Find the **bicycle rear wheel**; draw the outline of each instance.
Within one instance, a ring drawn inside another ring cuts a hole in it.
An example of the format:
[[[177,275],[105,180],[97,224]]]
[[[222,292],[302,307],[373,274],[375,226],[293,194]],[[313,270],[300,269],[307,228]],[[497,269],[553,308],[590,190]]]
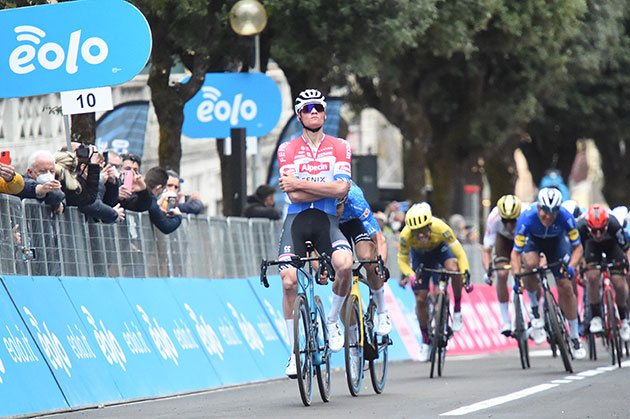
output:
[[[610,289],[604,290],[605,297],[606,325],[606,336],[611,355],[612,365],[618,364],[621,368],[622,348],[621,339],[619,333],[619,321],[616,314],[613,295]]]
[[[376,357],[369,360],[369,365],[371,381],[374,391],[378,394],[382,393],[386,382],[388,367],[388,347],[390,343],[389,336],[377,336],[374,329],[374,322],[376,318],[376,306],[372,301],[368,307],[368,312],[365,321],[366,337],[365,335],[364,350],[368,345],[376,351]]]
[[[436,356],[438,355],[440,344],[442,340],[442,334],[444,329],[443,320],[443,315],[444,293],[438,294],[434,312],[435,315],[433,331],[431,338],[431,346],[430,359],[431,363],[430,372],[430,378],[433,378],[436,364]],[[438,361],[439,364],[439,358]]]
[[[529,340],[522,309],[521,298],[519,294],[515,292],[513,295],[513,299],[515,316],[515,322],[514,337],[517,339],[522,369],[526,369],[530,367],[528,347],[528,340]]]
[[[448,341],[450,335],[449,324],[448,326],[449,316],[449,300],[447,294],[444,294],[442,309],[441,321],[442,325],[441,329],[441,339],[438,346],[438,351],[437,355],[438,359],[437,369],[438,375],[441,377],[444,370],[446,353]]]
[[[306,297],[302,294],[298,294],[295,301],[293,314],[294,320],[294,352],[296,360],[297,380],[301,398],[305,406],[311,405],[312,389],[312,377],[313,369],[311,351],[311,330],[310,315]]]
[[[361,339],[361,328],[362,310],[357,296],[351,294],[347,300],[344,311],[345,340],[344,344],[345,360],[345,368],[348,388],[352,396],[357,396],[361,388],[363,374],[364,358],[363,347],[364,343]],[[353,368],[352,362],[357,363]]]
[[[321,401],[328,402],[330,398],[331,376],[330,372],[331,366],[330,364],[331,352],[328,346],[328,332],[326,326],[326,319],[322,302],[319,296],[314,297],[317,312],[316,317],[317,324],[316,327],[316,338],[313,343],[318,346],[314,352],[319,359],[319,364],[316,365],[316,372]]]
[[[566,371],[572,373],[573,371],[571,363],[570,347],[569,344],[568,333],[566,329],[564,317],[561,313],[559,308],[556,304],[554,297],[549,290],[545,290],[544,294],[545,304],[545,308],[550,324],[551,333],[550,340],[554,342],[559,351]]]

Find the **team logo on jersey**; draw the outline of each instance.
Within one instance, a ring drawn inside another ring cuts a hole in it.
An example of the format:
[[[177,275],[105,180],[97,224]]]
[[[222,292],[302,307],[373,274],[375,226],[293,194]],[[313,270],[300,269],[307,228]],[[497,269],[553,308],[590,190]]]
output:
[[[367,207],[364,212],[363,212],[359,218],[362,220],[365,220],[369,215],[370,211]]]
[[[351,167],[350,163],[346,162],[341,162],[338,164],[338,168],[339,172],[349,174],[351,173]]]
[[[330,164],[327,162],[309,162],[301,164],[299,168],[299,172],[307,172],[310,174],[318,174],[321,172],[325,172],[330,171]]]

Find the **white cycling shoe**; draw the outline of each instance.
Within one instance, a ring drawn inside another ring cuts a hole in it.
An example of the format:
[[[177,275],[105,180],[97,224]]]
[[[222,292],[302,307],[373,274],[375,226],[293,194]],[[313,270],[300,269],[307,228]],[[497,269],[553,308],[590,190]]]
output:
[[[546,339],[546,333],[544,329],[544,320],[539,318],[534,318],[531,320],[532,330],[532,336],[535,344],[539,345],[543,343]]]
[[[595,333],[599,333],[603,331],[602,322],[602,318],[598,316],[594,316],[590,321],[589,328],[590,333],[595,334]]]
[[[463,317],[461,312],[457,312],[453,313],[453,318],[452,329],[454,332],[458,332],[462,330],[463,328]]]
[[[418,359],[419,362],[428,362],[430,358],[431,350],[431,346],[423,343],[422,345],[421,343],[421,347]]]
[[[620,336],[623,341],[630,341],[630,322],[628,319],[624,319],[621,323]]]
[[[327,321],[328,339],[329,347],[332,352],[337,352],[341,350],[344,346],[344,336],[340,325],[338,321],[331,322]]]
[[[505,336],[508,337],[512,335],[512,331],[511,322],[509,321],[505,322],[503,322],[500,331],[500,333]]]
[[[575,339],[571,339],[573,346],[573,354],[575,359],[584,359],[586,356],[586,351],[579,338],[573,338]]]
[[[377,319],[378,319],[376,331],[376,334],[380,336],[385,336],[389,334],[392,329],[392,323],[388,312],[383,312],[385,313],[378,314]]]
[[[285,368],[285,373],[288,377],[292,379],[296,379],[297,378],[297,374],[296,363],[295,354],[291,354],[291,355],[288,361],[286,369]]]

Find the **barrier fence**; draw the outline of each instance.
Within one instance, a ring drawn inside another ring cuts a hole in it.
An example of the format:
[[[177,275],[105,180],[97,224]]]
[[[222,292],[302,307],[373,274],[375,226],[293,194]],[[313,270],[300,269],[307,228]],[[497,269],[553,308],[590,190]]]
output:
[[[128,277],[144,278],[153,277],[243,278],[258,274],[261,258],[273,259],[277,257],[277,248],[283,222],[257,218],[221,217],[194,215],[184,215],[181,227],[166,236],[152,226],[148,213],[127,212],[123,223],[105,224],[88,220],[76,207],[67,207],[62,215],[53,215],[50,207],[35,200],[21,200],[15,196],[0,194],[0,274],[39,276]],[[475,245],[464,245],[470,261],[473,282],[479,282],[483,274],[479,247]],[[396,261],[397,238],[389,234],[389,267],[394,278],[401,277]]]

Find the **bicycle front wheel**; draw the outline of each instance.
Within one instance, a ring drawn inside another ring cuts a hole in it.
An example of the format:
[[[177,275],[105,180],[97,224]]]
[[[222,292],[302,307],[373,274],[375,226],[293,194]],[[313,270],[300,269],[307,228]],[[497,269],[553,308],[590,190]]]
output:
[[[621,369],[622,348],[621,339],[619,333],[619,321],[616,315],[614,299],[610,289],[605,289],[605,300],[606,320],[607,325],[606,336],[611,355],[612,365],[618,364]]]
[[[441,377],[444,370],[446,353],[448,341],[450,333],[448,322],[450,316],[449,311],[449,300],[447,294],[444,294],[442,309],[441,322],[442,326],[440,330],[442,334],[441,339],[438,346],[438,354],[437,352],[438,362],[437,366],[438,376]]]
[[[388,366],[388,347],[390,343],[389,336],[377,336],[374,329],[374,324],[376,317],[376,306],[373,302],[368,305],[368,311],[366,319],[366,340],[363,347],[368,345],[376,350],[376,358],[369,360],[369,365],[372,387],[377,394],[382,393],[386,381]]]
[[[312,343],[310,316],[308,305],[305,295],[299,293],[295,300],[293,313],[294,319],[294,352],[296,360],[297,380],[301,398],[305,406],[311,405],[312,389],[312,377],[313,369],[311,351],[311,341]]]
[[[545,307],[550,324],[551,335],[550,340],[554,342],[560,353],[566,371],[572,373],[573,371],[571,364],[568,334],[566,329],[564,317],[561,313],[559,308],[556,304],[553,296],[549,290],[544,291]]]
[[[331,376],[330,371],[331,367],[330,364],[331,352],[327,345],[328,341],[328,332],[326,326],[326,319],[322,302],[319,296],[315,296],[316,312],[316,338],[314,342],[317,346],[315,353],[319,362],[316,366],[316,371],[320,396],[323,402],[328,402],[330,398]]]
[[[430,378],[433,378],[436,364],[436,358],[440,349],[441,343],[443,338],[442,336],[444,329],[443,309],[444,301],[444,294],[440,293],[437,297],[437,301],[435,305],[435,319],[433,331],[430,344],[431,344],[430,361],[431,361],[430,374]],[[439,364],[439,358],[438,361]]]
[[[344,344],[345,360],[345,368],[348,387],[352,396],[357,396],[361,388],[363,373],[364,360],[363,345],[361,338],[361,328],[362,310],[357,296],[351,294],[347,300],[344,312],[345,340]]]
[[[513,295],[513,299],[515,316],[515,322],[514,337],[517,339],[522,369],[526,369],[530,367],[528,348],[528,336],[527,329],[525,326],[525,322],[520,295],[516,291]]]

